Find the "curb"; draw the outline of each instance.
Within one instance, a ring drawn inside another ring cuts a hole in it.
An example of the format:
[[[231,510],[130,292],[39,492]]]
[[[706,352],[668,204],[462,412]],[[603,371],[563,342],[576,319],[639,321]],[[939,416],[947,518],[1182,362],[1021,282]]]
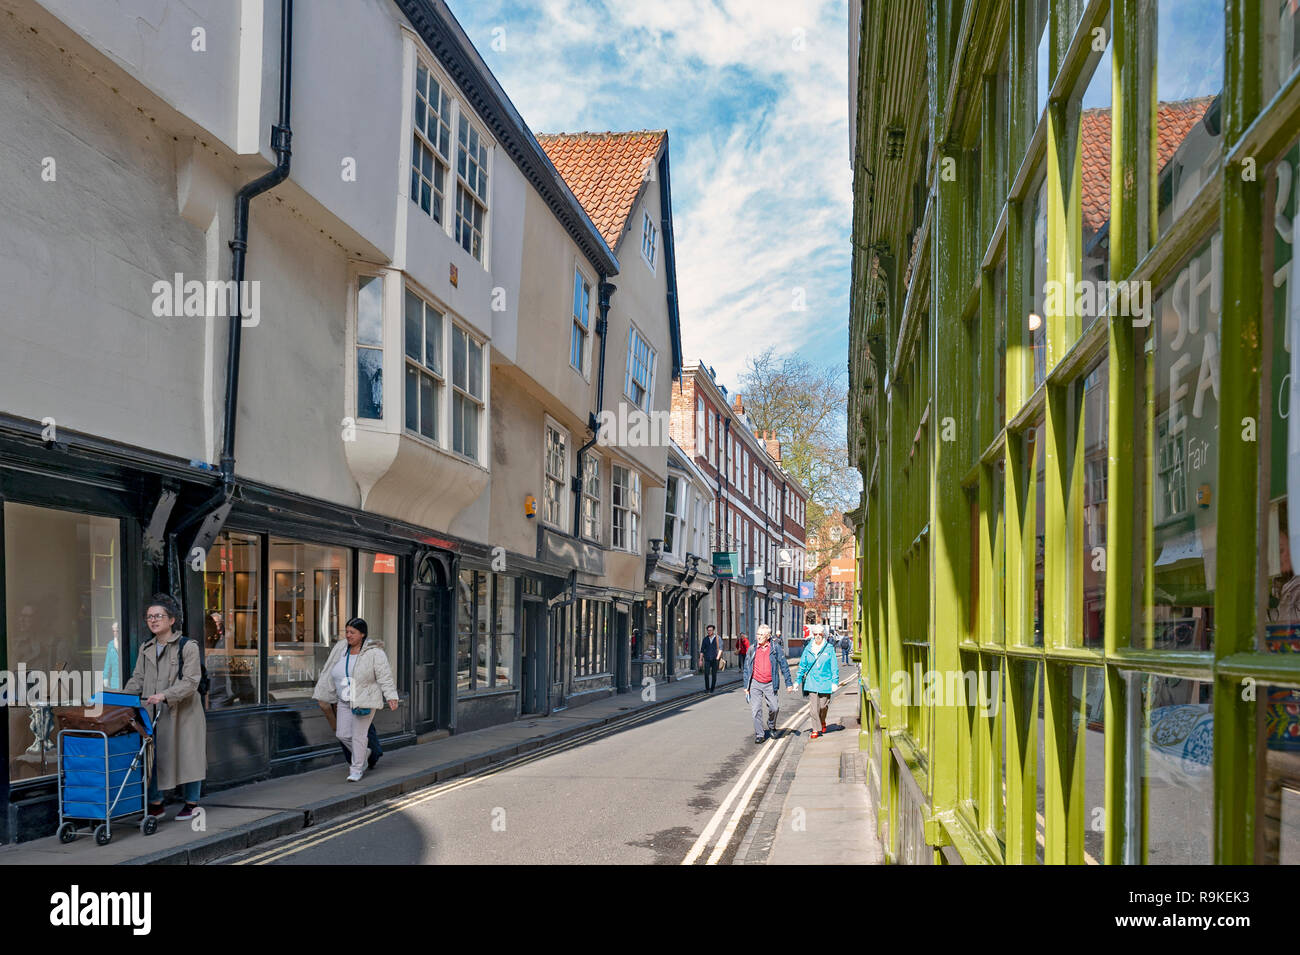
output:
[[[634,716],[709,695],[701,689],[668,700],[658,701],[588,721],[472,756],[426,768],[369,789],[324,799],[297,810],[288,810],[188,844],[123,861],[118,865],[200,865],[309,828],[375,804],[449,780]],[[739,683],[737,679],[718,683],[719,687]]]

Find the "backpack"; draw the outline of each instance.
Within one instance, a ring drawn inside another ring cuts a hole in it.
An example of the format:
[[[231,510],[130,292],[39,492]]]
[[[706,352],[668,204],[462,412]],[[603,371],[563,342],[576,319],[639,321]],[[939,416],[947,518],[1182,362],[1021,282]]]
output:
[[[197,689],[199,696],[204,699],[209,693],[210,683],[206,667],[202,645],[182,634],[178,644],[178,670],[176,679],[178,682],[182,678],[184,661],[183,655],[186,642],[193,642],[198,646],[200,661],[200,678]]]

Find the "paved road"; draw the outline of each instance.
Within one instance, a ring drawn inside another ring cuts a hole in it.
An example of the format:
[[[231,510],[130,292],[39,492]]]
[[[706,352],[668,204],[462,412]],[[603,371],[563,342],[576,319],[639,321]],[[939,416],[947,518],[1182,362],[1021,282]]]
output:
[[[618,863],[631,864],[729,863],[733,860],[769,780],[789,748],[802,745],[808,729],[807,719],[793,720],[805,705],[801,694],[781,692],[783,739],[755,745],[747,704],[737,686],[706,697],[639,716],[589,736],[534,753],[494,770],[431,787],[228,860],[259,864],[498,864],[521,863],[554,864]]]

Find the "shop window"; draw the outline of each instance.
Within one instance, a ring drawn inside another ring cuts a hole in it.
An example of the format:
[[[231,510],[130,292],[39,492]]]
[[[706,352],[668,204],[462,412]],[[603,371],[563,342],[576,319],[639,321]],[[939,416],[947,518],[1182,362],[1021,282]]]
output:
[[[1208,651],[1213,648],[1216,558],[1219,392],[1219,319],[1221,304],[1221,239],[1217,234],[1178,271],[1172,281],[1154,297],[1149,325],[1137,331],[1139,382],[1146,382],[1144,413],[1133,443],[1140,469],[1137,486],[1150,488],[1151,511],[1140,525],[1141,534],[1151,535],[1145,551],[1153,555],[1150,606],[1138,609],[1141,615],[1133,630],[1133,646],[1159,649]],[[1144,553],[1141,539],[1135,553]]]
[[[358,554],[358,616],[367,622],[369,639],[380,644],[384,649],[398,685],[403,685],[405,667],[399,652],[399,562],[396,555],[363,551]]]
[[[1081,393],[1076,404],[1082,413],[1083,497],[1082,546],[1081,562],[1082,574],[1082,646],[1100,648],[1104,645],[1105,593],[1107,574],[1108,433],[1108,362],[1103,360],[1085,375],[1078,388]]]
[[[351,553],[348,549],[288,540],[272,537],[269,544],[270,606],[268,661],[268,699],[272,703],[310,699],[321,670],[335,641],[341,638],[351,604]]]
[[[1159,676],[1151,674],[1129,674],[1129,726],[1137,728],[1127,739],[1138,774],[1134,791],[1143,795],[1138,805],[1130,807],[1145,830],[1146,859],[1138,858],[1140,830],[1130,827],[1127,833],[1127,861],[1157,865],[1210,864],[1213,860],[1213,730],[1212,681],[1189,678]]]
[[[1300,652],[1300,575],[1294,573],[1300,551],[1300,514],[1294,514],[1289,492],[1297,477],[1287,423],[1300,413],[1300,392],[1294,387],[1292,354],[1300,329],[1300,318],[1294,317],[1298,261],[1293,252],[1300,145],[1293,145],[1276,165],[1271,175],[1268,207],[1274,214],[1266,220],[1264,290],[1269,299],[1263,313],[1260,439],[1262,529],[1259,573],[1263,579],[1258,650],[1268,654]],[[1259,752],[1262,782],[1257,788],[1257,816],[1261,834],[1261,852],[1256,861],[1271,864],[1300,864],[1300,687],[1269,685],[1258,690],[1258,706],[1263,744]]]
[[[356,398],[357,417],[363,419],[383,419],[383,279],[378,276],[363,276],[358,277],[357,318],[357,392]]]
[[[1300,66],[1300,6],[1290,0],[1265,0],[1263,13],[1261,17],[1264,93],[1266,101],[1286,83]]]
[[[228,532],[217,537],[208,551],[204,572],[204,620],[205,660],[211,686],[206,706],[211,710],[255,704],[261,700],[260,652],[262,593],[262,542],[258,535]],[[186,627],[195,633],[198,628]]]
[[[1157,0],[1156,96],[1158,101],[1156,118],[1158,190],[1158,232],[1162,237],[1190,205],[1197,193],[1218,167],[1222,145],[1222,96],[1224,73],[1224,4],[1213,0]]]
[[[126,680],[135,661],[123,658],[129,648],[123,645],[121,529],[118,520],[8,502],[3,504],[6,660],[12,677],[3,688],[11,705],[1,708],[8,722],[9,778],[13,782],[57,773],[57,729],[52,704],[84,703],[101,679],[108,685]],[[21,686],[17,682],[20,667],[27,673]],[[143,618],[129,628],[144,631]]]
[[[1104,861],[1105,807],[1105,672],[1099,667],[1070,667],[1071,693],[1068,750],[1071,765],[1083,767],[1083,863],[1099,864]]]
[[[460,571],[457,588],[457,685],[459,694],[464,695],[491,689],[513,688],[515,679],[516,612],[517,599],[516,580],[485,572],[465,569]]]
[[[1092,53],[1079,85],[1083,90],[1079,103],[1077,142],[1081,168],[1080,193],[1076,200],[1080,209],[1081,233],[1081,281],[1093,287],[1066,291],[1078,302],[1080,327],[1085,329],[1106,311],[1108,302],[1104,284],[1109,276],[1109,226],[1111,191],[1111,120],[1112,66],[1109,13],[1102,28],[1106,37],[1104,51]]]

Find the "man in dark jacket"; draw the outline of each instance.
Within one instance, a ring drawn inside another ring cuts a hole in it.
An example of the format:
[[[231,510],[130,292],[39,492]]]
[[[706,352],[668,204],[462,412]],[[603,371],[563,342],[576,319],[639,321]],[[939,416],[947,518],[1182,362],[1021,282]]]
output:
[[[719,662],[721,651],[720,640],[716,635],[714,625],[707,625],[706,630],[706,637],[701,641],[700,664],[703,669],[706,692],[712,693],[716,687]]]
[[[793,692],[794,688],[788,663],[783,646],[778,646],[771,641],[771,628],[763,623],[756,632],[757,644],[743,669],[741,682],[746,694],[746,701],[750,704],[754,727],[756,744],[761,744],[769,734],[775,738],[777,718],[780,706],[776,689],[778,674],[782,675],[788,692]],[[763,720],[763,708],[765,701],[768,709],[767,720]]]

